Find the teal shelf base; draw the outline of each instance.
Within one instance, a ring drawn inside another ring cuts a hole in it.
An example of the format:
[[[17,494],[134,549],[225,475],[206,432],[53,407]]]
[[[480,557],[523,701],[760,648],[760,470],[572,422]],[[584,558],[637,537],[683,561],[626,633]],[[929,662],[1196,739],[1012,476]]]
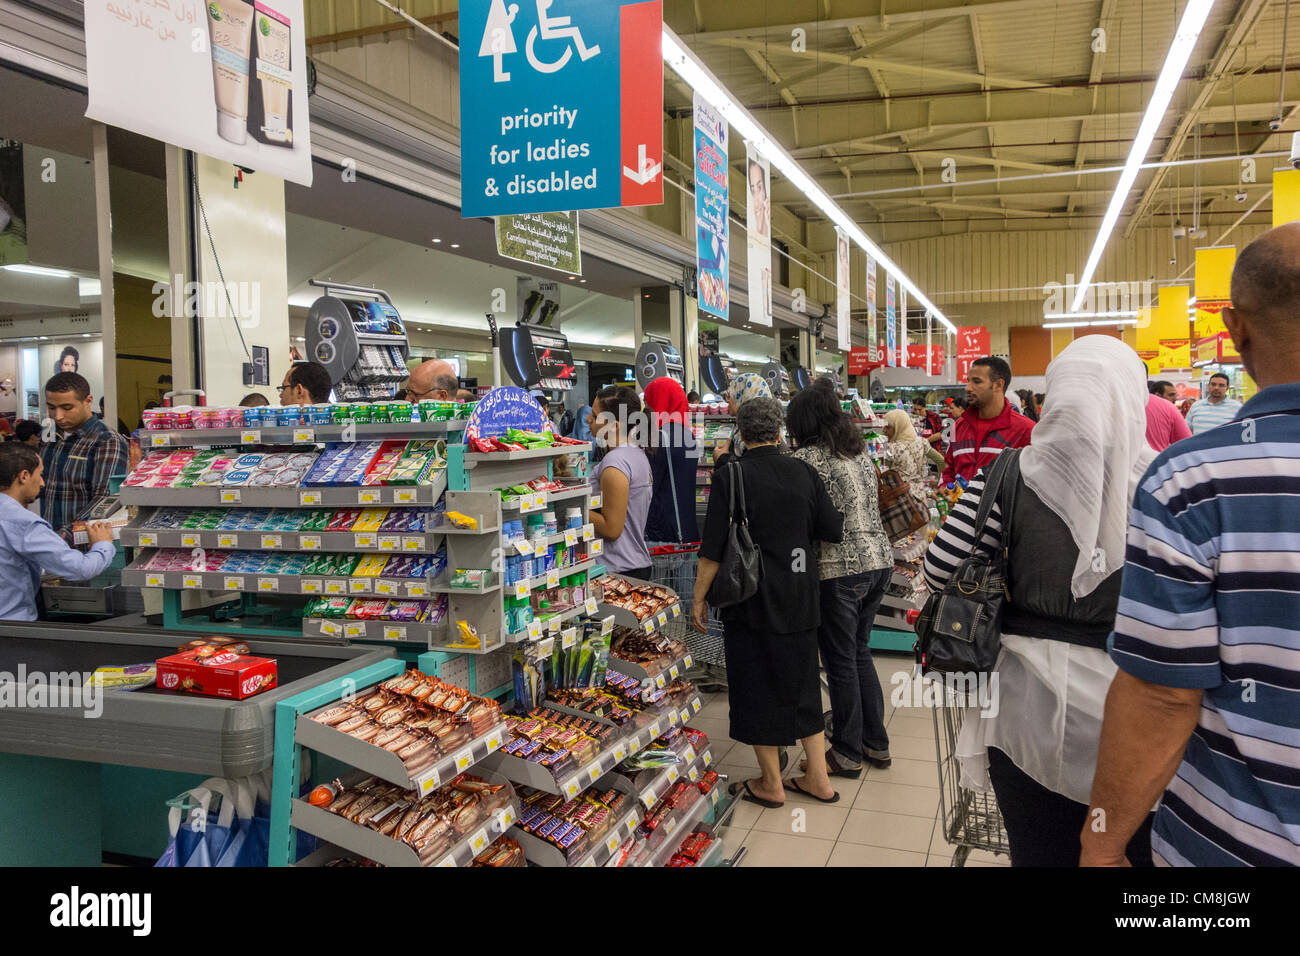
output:
[[[916,641],[916,633],[909,631],[900,631],[882,628],[873,628],[870,635],[869,646],[871,650],[878,650],[897,651],[911,653]]]

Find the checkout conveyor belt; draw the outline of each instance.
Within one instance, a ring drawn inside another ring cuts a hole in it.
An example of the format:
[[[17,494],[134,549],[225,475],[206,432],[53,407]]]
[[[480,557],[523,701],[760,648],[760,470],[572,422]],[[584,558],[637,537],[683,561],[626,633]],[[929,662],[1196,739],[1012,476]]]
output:
[[[248,639],[252,654],[277,659],[278,686],[241,702],[148,688],[131,691],[108,691],[102,693],[102,714],[91,718],[80,708],[0,707],[0,752],[168,770],[234,778],[256,773],[271,766],[274,748],[274,709],[277,702],[395,655],[390,648],[310,644]],[[87,625],[73,629],[64,624],[0,622],[0,670],[7,680],[16,680],[21,665],[28,674],[77,673],[85,677],[101,666],[120,666],[149,662],[175,652],[191,636],[185,632]]]

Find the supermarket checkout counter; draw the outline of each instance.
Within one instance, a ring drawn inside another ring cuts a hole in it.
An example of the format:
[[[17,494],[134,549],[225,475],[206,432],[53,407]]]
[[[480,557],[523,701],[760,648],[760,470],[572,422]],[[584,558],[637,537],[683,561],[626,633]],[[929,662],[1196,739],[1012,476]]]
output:
[[[39,707],[26,707],[33,675],[79,674],[82,680],[100,666],[138,664],[174,653],[178,645],[203,634],[158,629],[85,625],[74,630],[63,624],[0,622],[0,865],[100,865],[102,851],[154,856],[159,839],[165,844],[166,800],[207,776],[240,777],[271,767],[274,744],[274,709],[277,702],[395,655],[390,648],[249,640],[253,654],[277,659],[278,686],[241,702],[147,688],[131,691],[109,691],[100,695],[102,711],[95,717],[83,707],[89,702],[66,691]],[[21,666],[29,684],[17,685]]]

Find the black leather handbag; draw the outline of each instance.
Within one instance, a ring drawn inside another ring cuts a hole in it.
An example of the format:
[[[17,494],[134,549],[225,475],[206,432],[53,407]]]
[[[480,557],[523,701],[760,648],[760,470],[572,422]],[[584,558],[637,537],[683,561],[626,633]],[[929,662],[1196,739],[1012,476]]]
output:
[[[1014,512],[1020,477],[1017,449],[1007,449],[1000,453],[988,473],[974,524],[976,544],[971,553],[955,570],[943,589],[929,596],[915,624],[918,660],[923,674],[931,672],[978,675],[990,673],[995,666],[1001,647],[1001,619],[1004,603],[1010,600],[1006,568],[1012,516]],[[990,554],[981,551],[978,545],[995,501],[999,504],[1001,520],[1001,545]]]
[[[745,601],[756,593],[762,578],[762,560],[760,551],[750,535],[745,502],[742,467],[734,461],[727,465],[729,511],[730,523],[726,547],[716,575],[706,595],[707,603],[716,608],[725,608]],[[737,497],[740,501],[737,512]]]

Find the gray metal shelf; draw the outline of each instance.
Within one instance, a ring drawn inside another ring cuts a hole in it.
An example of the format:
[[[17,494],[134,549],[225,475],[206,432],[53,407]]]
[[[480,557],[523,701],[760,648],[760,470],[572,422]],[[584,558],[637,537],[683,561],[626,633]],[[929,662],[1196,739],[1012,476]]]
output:
[[[425,579],[396,579],[377,577],[350,577],[263,573],[236,571],[160,571],[131,566],[122,570],[122,583],[127,586],[187,590],[200,590],[319,596],[369,596],[408,599],[429,597],[432,585]]]
[[[207,549],[387,553],[427,554],[437,550],[442,541],[443,533],[363,532],[237,531],[200,529],[152,529],[141,527],[125,527],[120,533],[120,545],[135,547],[189,548],[200,547]]]
[[[446,489],[446,472],[440,472],[433,483],[426,485],[387,486],[299,487],[269,487],[219,486],[184,488],[151,488],[123,485],[118,496],[121,504],[167,507],[216,507],[225,506],[283,508],[353,507],[407,505],[412,506],[432,506]]]
[[[657,671],[651,671],[640,664],[617,657],[615,652],[611,652],[609,663],[611,669],[628,676],[638,677],[644,682],[661,688],[691,668],[694,662],[693,656],[688,652],[672,661],[668,667]]]
[[[372,620],[362,621],[337,618],[303,617],[302,624],[304,637],[320,637],[336,639],[377,641],[418,644],[431,650],[448,650],[466,654],[487,654],[506,646],[503,640],[479,649],[468,649],[448,646],[454,640],[449,624],[445,621],[436,623]]]
[[[593,449],[590,442],[578,444],[561,444],[547,448],[527,450],[483,453],[467,451],[464,455],[465,467],[468,469],[482,463],[513,462],[524,460],[543,459],[579,453],[588,453]]]
[[[299,715],[294,729],[296,743],[335,758],[344,763],[416,792],[423,796],[458,774],[475,766],[500,748],[506,739],[506,725],[503,720],[485,734],[471,741],[414,776],[410,775],[401,760],[393,753],[357,739],[312,719],[310,715]],[[367,696],[376,689],[372,687],[357,693],[358,699]],[[332,703],[314,712],[318,713],[338,705]]]
[[[636,629],[646,634],[651,634],[663,628],[671,621],[681,616],[682,612],[680,602],[674,604],[669,608],[644,619],[637,618],[631,611],[601,602],[599,606],[599,616],[613,615],[615,625]]]
[[[518,511],[525,513],[544,509],[553,503],[587,497],[590,493],[590,488],[586,485],[563,489],[565,490],[535,492],[531,495],[521,496],[515,499],[501,502],[501,511],[506,512]]]
[[[462,432],[468,423],[467,418],[447,421],[338,425],[255,426],[242,428],[159,430],[144,430],[140,432],[140,444],[144,449],[171,447],[285,445],[325,442],[358,441],[392,439],[446,438],[450,434]]]

